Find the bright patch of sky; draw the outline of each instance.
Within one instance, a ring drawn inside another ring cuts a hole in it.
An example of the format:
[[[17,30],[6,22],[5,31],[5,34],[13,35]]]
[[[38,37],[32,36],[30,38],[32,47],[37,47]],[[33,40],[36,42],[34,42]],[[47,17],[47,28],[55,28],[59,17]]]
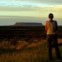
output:
[[[62,0],[2,0],[0,1],[0,17],[2,16],[17,16],[17,17],[20,16],[20,17],[36,17],[36,18],[38,17],[41,20],[42,18],[47,18],[49,13],[51,12],[55,15],[55,18],[59,18],[59,19],[62,18]],[[11,23],[13,22],[10,21]],[[1,24],[3,23],[3,22]],[[1,18],[0,18],[1,19]],[[5,23],[5,22],[4,23]],[[9,23],[9,22],[8,23]]]
[[[39,3],[27,2],[20,1],[22,2],[18,1],[0,1],[0,6],[21,6],[26,5],[30,6],[28,5],[33,6],[48,6],[48,4],[47,4],[41,3],[43,4]]]

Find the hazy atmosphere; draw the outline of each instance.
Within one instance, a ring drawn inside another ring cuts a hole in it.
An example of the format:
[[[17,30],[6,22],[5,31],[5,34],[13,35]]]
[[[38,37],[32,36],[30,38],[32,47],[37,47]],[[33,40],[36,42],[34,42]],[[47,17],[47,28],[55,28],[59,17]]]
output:
[[[50,12],[54,14],[55,15],[55,19],[57,20],[59,25],[62,25],[61,21],[62,15],[62,0],[55,0],[57,1],[53,0],[4,0],[0,1],[0,25],[11,25],[16,23],[17,22],[40,22],[44,24],[45,20],[47,19],[48,15]]]
[[[62,62],[62,0],[0,0],[0,62]],[[51,22],[46,21],[48,20],[48,15],[50,20],[49,21]],[[54,20],[56,20],[56,21],[54,21],[53,20],[53,16],[54,14]],[[49,15],[49,13],[54,13],[52,14]],[[58,22],[58,26],[56,22],[57,21]]]

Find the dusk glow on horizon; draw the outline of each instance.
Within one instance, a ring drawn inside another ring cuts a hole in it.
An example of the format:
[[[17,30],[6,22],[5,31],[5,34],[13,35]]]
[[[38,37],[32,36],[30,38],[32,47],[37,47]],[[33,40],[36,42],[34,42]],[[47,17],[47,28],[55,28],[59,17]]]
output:
[[[46,0],[48,1],[42,0],[3,0],[1,1],[0,2],[0,16],[15,16],[19,17],[17,16],[24,17],[36,17],[37,19],[37,17],[41,19],[43,18],[47,18],[49,13],[53,13],[55,16],[55,18],[60,18],[58,19],[62,18],[62,0],[57,1],[59,0],[56,1],[52,0]]]

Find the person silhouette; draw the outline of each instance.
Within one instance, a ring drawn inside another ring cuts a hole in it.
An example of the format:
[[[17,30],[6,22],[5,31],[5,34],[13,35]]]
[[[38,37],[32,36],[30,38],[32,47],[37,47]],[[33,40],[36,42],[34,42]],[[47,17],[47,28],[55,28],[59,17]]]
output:
[[[51,12],[48,16],[49,19],[46,21],[45,28],[47,36],[48,45],[48,49],[49,59],[52,60],[53,59],[52,54],[52,50],[53,46],[54,46],[56,53],[57,59],[61,59],[61,57],[58,45],[58,39],[57,41],[58,36],[57,38],[58,32],[58,28],[57,21],[52,19],[54,18],[54,16]]]

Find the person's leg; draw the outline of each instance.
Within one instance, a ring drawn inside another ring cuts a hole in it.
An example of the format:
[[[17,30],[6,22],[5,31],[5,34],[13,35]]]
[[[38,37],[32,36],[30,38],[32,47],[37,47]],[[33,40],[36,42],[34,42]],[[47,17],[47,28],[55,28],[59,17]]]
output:
[[[48,46],[48,48],[49,60],[52,60],[52,49],[51,40],[51,36],[47,36]]]
[[[55,42],[54,40],[55,46],[56,54],[58,59],[61,59],[60,50],[59,52],[58,42],[56,34],[54,37]]]

